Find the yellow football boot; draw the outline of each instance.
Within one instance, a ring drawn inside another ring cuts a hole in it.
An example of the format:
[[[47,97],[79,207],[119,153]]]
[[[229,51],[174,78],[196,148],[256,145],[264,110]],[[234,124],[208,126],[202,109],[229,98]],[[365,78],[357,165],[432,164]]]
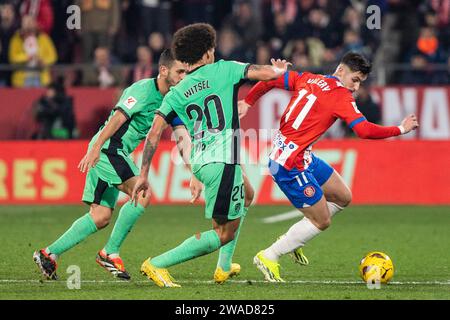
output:
[[[294,262],[299,264],[305,266],[309,264],[309,260],[308,259],[304,254],[302,250],[302,248],[298,248],[293,251],[294,252],[289,253],[290,257],[292,258]]]
[[[264,275],[266,280],[270,282],[286,282],[281,278],[280,273],[280,267],[279,263],[268,259],[264,257],[263,253],[264,251],[262,250],[254,257],[253,262],[256,266]]]
[[[302,248],[300,247],[289,253],[290,258],[291,257],[294,262],[304,266],[309,265],[309,261],[308,259],[303,252]],[[278,240],[286,236],[285,233],[278,238]]]
[[[239,275],[240,271],[241,271],[241,267],[240,265],[236,263],[232,263],[230,271],[226,272],[220,267],[217,267],[214,274],[214,281],[218,284],[222,284],[227,280],[232,277]]]
[[[141,270],[140,270],[143,275],[145,275],[157,285],[157,286],[162,287],[181,287],[180,285],[173,282],[174,280],[171,276],[168,270],[164,268],[157,268],[154,266],[149,262],[150,258],[146,260],[145,260],[141,266]]]

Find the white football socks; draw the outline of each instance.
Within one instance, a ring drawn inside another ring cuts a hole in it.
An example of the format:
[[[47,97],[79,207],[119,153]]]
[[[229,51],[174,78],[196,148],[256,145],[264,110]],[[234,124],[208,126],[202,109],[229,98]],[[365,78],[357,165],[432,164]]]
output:
[[[314,237],[321,232],[308,218],[304,217],[304,218],[292,226],[291,227],[284,236],[279,239],[268,248],[264,252],[264,256],[270,260],[277,261],[283,255],[293,251],[297,248],[303,247],[305,243]]]
[[[330,213],[330,217],[332,217],[337,213],[343,210],[344,208],[340,206],[335,203],[331,202],[327,202],[327,205]]]
[[[264,256],[270,260],[277,261],[283,255],[293,251],[296,249],[305,245],[305,243],[314,237],[321,232],[308,218],[304,217],[304,218],[290,228],[284,236],[279,239],[268,248],[264,252]],[[332,202],[326,202],[330,213],[330,217],[332,217],[337,213],[343,210],[344,208]]]

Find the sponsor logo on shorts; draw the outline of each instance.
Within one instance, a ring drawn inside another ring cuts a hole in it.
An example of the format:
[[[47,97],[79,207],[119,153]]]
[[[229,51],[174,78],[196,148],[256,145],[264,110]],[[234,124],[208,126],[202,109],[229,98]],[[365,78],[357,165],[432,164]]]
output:
[[[124,101],[124,105],[129,109],[130,109],[135,105],[137,101],[134,97],[131,96],[129,97]]]
[[[241,208],[241,204],[239,203],[238,202],[235,206],[235,213],[238,213],[239,212]]]
[[[309,186],[304,189],[304,195],[308,197],[313,197],[315,194],[315,188],[313,186]]]

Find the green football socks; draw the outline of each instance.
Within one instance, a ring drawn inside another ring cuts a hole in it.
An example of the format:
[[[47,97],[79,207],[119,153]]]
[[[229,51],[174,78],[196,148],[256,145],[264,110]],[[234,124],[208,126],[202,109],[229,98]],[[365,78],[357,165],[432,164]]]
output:
[[[218,261],[217,266],[218,267],[222,268],[223,271],[228,272],[231,270],[232,259],[233,257],[242,225],[249,208],[244,208],[244,213],[241,218],[239,227],[238,228],[235,234],[235,235],[234,239],[225,245],[220,248]]]
[[[76,220],[72,225],[62,236],[49,246],[47,247],[47,251],[58,256],[65,252],[79,243],[89,236],[97,231],[97,228],[89,212],[83,216]]]
[[[107,254],[119,253],[120,247],[137,220],[143,213],[145,209],[142,205],[138,204],[136,207],[130,202],[128,202],[122,206],[122,207],[109,239],[105,247],[104,248]]]
[[[193,236],[187,239],[177,247],[158,256],[151,259],[151,263],[158,268],[166,268],[192,259],[215,251],[220,248],[221,244],[218,234],[213,229]]]

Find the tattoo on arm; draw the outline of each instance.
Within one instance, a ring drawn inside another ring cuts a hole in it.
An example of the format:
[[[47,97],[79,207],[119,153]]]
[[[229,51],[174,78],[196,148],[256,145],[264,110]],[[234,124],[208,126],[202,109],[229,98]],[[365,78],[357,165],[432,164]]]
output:
[[[266,66],[261,65],[251,64],[249,67],[248,71],[257,71],[261,70]]]
[[[141,171],[145,171],[148,172],[151,161],[157,148],[157,143],[147,139],[145,145],[143,152],[142,160]]]

